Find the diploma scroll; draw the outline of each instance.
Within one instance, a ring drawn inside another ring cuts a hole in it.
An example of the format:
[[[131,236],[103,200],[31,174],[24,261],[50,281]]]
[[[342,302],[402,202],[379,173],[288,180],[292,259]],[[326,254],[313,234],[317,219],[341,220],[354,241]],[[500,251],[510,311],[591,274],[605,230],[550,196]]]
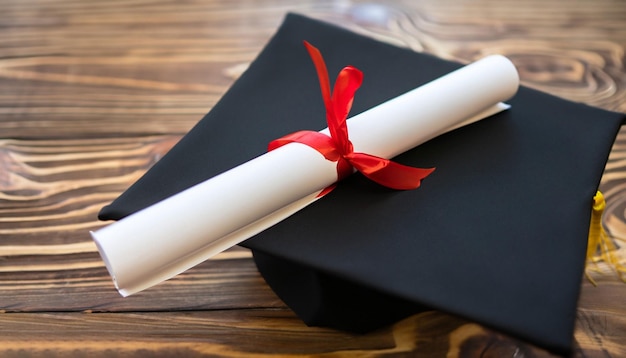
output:
[[[119,292],[124,296],[138,292],[176,275],[271,226],[318,199],[320,192],[337,181],[336,163],[326,159],[315,149],[299,143],[290,143],[260,156],[92,233],[98,249]],[[355,116],[347,120],[349,133],[355,152],[362,152],[389,159],[448,131],[509,108],[501,102],[513,97],[519,85],[518,73],[512,63],[504,57],[495,55],[485,58]],[[329,134],[326,128],[322,133]]]

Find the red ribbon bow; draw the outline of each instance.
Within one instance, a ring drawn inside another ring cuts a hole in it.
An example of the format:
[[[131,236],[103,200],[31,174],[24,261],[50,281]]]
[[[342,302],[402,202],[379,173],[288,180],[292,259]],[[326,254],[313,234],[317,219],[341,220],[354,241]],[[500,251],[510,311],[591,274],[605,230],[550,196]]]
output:
[[[315,66],[319,80],[323,99],[326,111],[326,117],[330,136],[314,131],[299,131],[285,136],[270,142],[268,150],[272,150],[289,143],[296,142],[310,146],[322,154],[326,159],[337,162],[338,181],[353,173],[354,168],[371,180],[384,186],[394,189],[403,190],[414,189],[420,186],[421,180],[433,172],[434,168],[426,169],[410,167],[379,157],[370,154],[354,152],[352,143],[348,137],[348,130],[346,120],[352,105],[355,93],[362,83],[363,75],[361,71],[352,66],[345,66],[338,75],[331,95],[329,78],[326,65],[319,50],[304,40],[304,43]]]

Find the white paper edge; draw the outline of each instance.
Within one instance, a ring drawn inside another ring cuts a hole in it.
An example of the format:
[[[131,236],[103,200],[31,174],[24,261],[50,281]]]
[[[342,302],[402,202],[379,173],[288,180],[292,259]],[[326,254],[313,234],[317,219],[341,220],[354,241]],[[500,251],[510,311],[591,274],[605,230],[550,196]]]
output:
[[[119,287],[113,273],[113,269],[107,259],[106,255],[102,255],[103,260],[113,279],[114,284],[121,295],[125,297],[144,290],[168,279],[197,265],[207,260],[207,257],[211,257],[228,249],[272,226],[292,215],[298,211],[314,202],[320,198],[321,191],[307,196],[264,217],[232,233],[210,243],[202,248],[172,264],[163,267],[160,271],[138,285],[128,286],[124,288]],[[101,248],[96,232],[92,231],[90,233],[95,242],[100,252],[104,252]]]

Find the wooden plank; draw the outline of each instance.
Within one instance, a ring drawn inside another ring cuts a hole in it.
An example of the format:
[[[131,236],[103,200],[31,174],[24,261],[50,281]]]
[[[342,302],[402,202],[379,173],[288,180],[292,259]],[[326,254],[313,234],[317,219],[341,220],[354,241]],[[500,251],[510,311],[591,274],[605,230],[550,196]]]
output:
[[[274,294],[265,283],[257,271],[248,251],[244,249],[234,249],[221,254],[175,278],[142,292],[126,298],[121,297],[115,289],[109,275],[95,253],[90,260],[78,260],[74,262],[66,262],[64,256],[56,260],[46,260],[35,271],[28,271],[20,268],[28,258],[23,259],[21,265],[16,265],[16,271],[0,272],[0,289],[1,294],[0,312],[88,311],[109,312],[173,310],[244,309],[253,307],[276,308],[284,308],[284,304]]]
[[[432,356],[474,356],[478,353],[496,356],[502,356],[520,353],[536,357],[552,357],[548,352],[528,347],[520,342],[470,323],[435,312],[428,312],[405,320],[389,328],[364,335],[349,334],[327,329],[306,327],[289,310],[241,310],[237,311],[136,313],[118,314],[86,313],[0,314],[0,355],[7,356],[105,356],[222,356],[226,357],[253,356],[261,357],[277,355],[284,356],[306,355],[360,357],[365,355],[380,356],[399,356],[421,354]]]
[[[211,108],[236,77],[255,56],[274,31],[287,10],[302,12],[389,42],[465,62],[496,52],[510,56],[520,69],[523,83],[567,98],[615,110],[625,110],[621,58],[625,34],[622,24],[626,11],[620,1],[578,2],[566,5],[557,2],[547,7],[547,16],[538,16],[531,8],[536,5],[511,1],[484,1],[480,5],[468,6],[462,2],[424,3],[409,5],[390,5],[359,4],[336,9],[331,1],[315,3],[301,2],[296,6],[286,1],[244,10],[234,2],[212,3],[188,0],[183,7],[171,0],[159,2],[142,1],[136,6],[115,2],[95,5],[64,1],[24,3],[14,0],[3,6],[2,23],[11,28],[0,40],[0,132],[6,138],[28,137],[107,136],[126,134],[184,133]],[[19,93],[10,90],[19,87]]]
[[[96,356],[153,354],[159,356],[178,354],[196,356],[237,356],[242,354],[321,355],[361,356],[366,355],[395,356],[409,353],[433,356],[515,356],[550,357],[549,353],[475,324],[440,312],[425,312],[408,318],[388,328],[362,335],[351,334],[323,328],[307,327],[288,309],[240,309],[236,310],[223,310],[172,312],[95,313],[91,311],[77,312],[0,313],[0,356],[18,356],[83,355]],[[620,333],[626,329],[626,315],[622,312],[604,312],[591,308],[580,310],[576,334],[575,357],[592,356],[623,356],[626,352]],[[606,307],[601,301],[597,307]]]

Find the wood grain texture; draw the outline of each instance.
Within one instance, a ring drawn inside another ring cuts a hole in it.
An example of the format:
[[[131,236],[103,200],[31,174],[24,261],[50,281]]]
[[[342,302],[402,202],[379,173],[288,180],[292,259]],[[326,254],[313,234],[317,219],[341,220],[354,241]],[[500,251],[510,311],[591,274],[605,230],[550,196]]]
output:
[[[343,356],[446,356],[549,357],[547,352],[480,326],[440,312],[426,312],[365,336],[304,326],[269,289],[258,274],[247,250],[236,247],[148,291],[123,299],[117,294],[87,232],[104,225],[95,218],[99,209],[123,191],[172,147],[216,102],[264,46],[288,11],[302,13],[383,41],[466,63],[493,52],[508,55],[519,69],[523,84],[564,98],[615,111],[626,112],[626,4],[623,0],[543,1],[395,0],[377,4],[365,1],[292,1],[143,0],[98,2],[71,0],[4,0],[0,12],[0,356],[237,356],[300,355]],[[605,265],[592,275],[600,283],[596,288],[583,279],[575,338],[575,357],[626,357],[626,288]],[[613,149],[601,185],[608,202],[605,225],[617,239],[626,239],[626,132],[621,132]],[[626,258],[623,244],[619,255]]]

